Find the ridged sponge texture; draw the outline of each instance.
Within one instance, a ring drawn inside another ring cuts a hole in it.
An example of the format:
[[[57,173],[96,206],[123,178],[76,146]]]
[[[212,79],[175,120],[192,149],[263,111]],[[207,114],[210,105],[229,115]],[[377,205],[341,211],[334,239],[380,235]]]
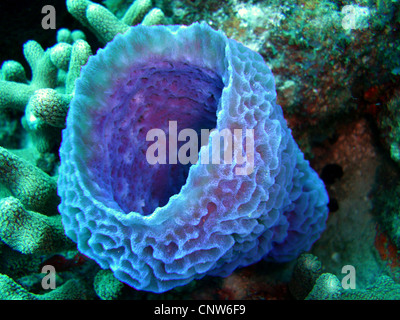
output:
[[[190,26],[137,26],[118,36],[89,60],[76,84],[76,92],[71,104],[60,150],[61,162],[58,191],[62,201],[59,207],[67,235],[77,243],[80,251],[98,262],[102,268],[110,268],[118,279],[139,290],[163,292],[209,275],[227,276],[238,267],[249,265],[263,259],[280,262],[291,260],[310,248],[325,228],[328,198],[323,183],[305,160],[284,120],[281,107],[277,105],[274,77],[260,55],[204,24],[194,24]],[[200,160],[193,165],[183,163],[149,164],[145,155],[152,142],[146,141],[146,135],[151,129],[158,128],[170,133],[169,121],[176,121],[178,129],[190,128],[200,133],[202,129],[217,129],[199,151]],[[237,174],[237,169],[246,166],[237,161],[225,162],[221,151],[220,163],[204,161],[207,149],[209,156],[213,154],[213,135],[224,129],[243,129],[241,152],[246,160],[251,153],[244,132],[249,128],[254,134],[254,162],[247,174]]]

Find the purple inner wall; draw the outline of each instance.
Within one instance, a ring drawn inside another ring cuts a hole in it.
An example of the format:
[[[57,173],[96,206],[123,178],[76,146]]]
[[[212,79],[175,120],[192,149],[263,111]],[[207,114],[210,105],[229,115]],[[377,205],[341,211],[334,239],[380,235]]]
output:
[[[189,128],[194,129],[198,134],[200,148],[200,129],[215,129],[217,118],[216,113],[223,86],[222,80],[211,71],[192,66],[185,63],[159,61],[140,67],[136,66],[125,83],[117,87],[115,93],[110,96],[108,103],[110,108],[106,111],[108,115],[100,114],[93,124],[103,128],[97,131],[104,136],[97,141],[103,141],[102,149],[107,150],[106,155],[111,170],[107,172],[99,172],[100,168],[95,166],[91,169],[98,172],[94,175],[101,178],[100,185],[106,185],[107,189],[111,189],[113,199],[125,213],[135,211],[145,215],[151,214],[157,207],[164,206],[172,195],[179,193],[181,188],[185,183],[191,164],[169,164],[168,143],[168,135],[169,121],[177,121],[178,134],[182,129]],[[147,131],[157,128],[162,130],[166,133],[167,145],[167,164],[149,164],[146,158],[146,150],[155,142],[146,140]],[[178,151],[181,145],[187,142],[178,142]]]

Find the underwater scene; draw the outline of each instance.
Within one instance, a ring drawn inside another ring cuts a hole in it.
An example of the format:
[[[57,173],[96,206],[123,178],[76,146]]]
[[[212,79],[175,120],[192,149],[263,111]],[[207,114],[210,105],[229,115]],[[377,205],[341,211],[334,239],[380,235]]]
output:
[[[0,300],[292,300],[400,300],[400,0],[90,0],[15,1],[1,0],[0,9]],[[188,309],[169,309],[162,304],[153,314],[175,314],[184,317]],[[234,304],[218,313],[245,315],[244,305]],[[204,306],[199,315],[216,311]]]

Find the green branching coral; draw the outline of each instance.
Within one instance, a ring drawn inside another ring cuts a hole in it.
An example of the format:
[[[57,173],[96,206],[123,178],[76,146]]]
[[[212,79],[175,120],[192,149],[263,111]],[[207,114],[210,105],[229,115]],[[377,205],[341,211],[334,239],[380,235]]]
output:
[[[32,79],[28,82],[24,69],[21,64],[15,61],[5,61],[0,71],[0,109],[9,109],[25,111],[25,115],[22,120],[22,124],[31,137],[33,143],[39,152],[43,153],[50,152],[59,141],[60,131],[53,128],[64,128],[65,118],[74,92],[75,80],[79,77],[81,68],[87,61],[92,52],[84,34],[80,30],[71,31],[63,27],[57,34],[57,44],[45,51],[36,41],[32,40],[24,44],[24,55],[32,71]],[[89,28],[104,44],[112,40],[116,34],[127,31],[130,25],[141,23],[147,25],[161,24],[164,20],[164,14],[159,8],[152,8],[151,0],[136,0],[127,10],[124,16],[120,20],[105,7],[87,0],[67,0],[68,11],[85,26]]]
[[[334,275],[330,273],[322,273],[322,265],[318,257],[308,253],[304,253],[298,257],[292,275],[292,277],[289,283],[289,289],[294,298],[298,300],[334,300],[339,299],[342,291],[342,287],[338,278]]]
[[[121,295],[124,284],[115,278],[111,270],[100,270],[96,275],[94,279],[94,289],[97,295],[103,300],[114,300],[118,299]]]
[[[4,148],[0,147],[0,183],[7,187],[15,198],[19,199],[26,209],[48,214],[52,214],[57,213],[57,207],[59,200],[57,193],[57,184],[55,180],[38,168]]]
[[[64,94],[60,93],[53,89],[48,88],[46,89],[38,89],[35,93],[30,99],[25,112],[27,118],[30,119],[29,122],[30,126],[36,128],[40,127],[40,124],[44,122],[45,123],[55,127],[64,127],[65,123],[66,116],[68,111],[69,105],[73,96],[72,94]]]
[[[365,289],[361,290],[344,290],[341,296],[341,300],[400,300],[400,284],[394,282],[393,279],[385,275],[381,275],[376,281],[373,285]]]
[[[124,15],[121,20],[123,22],[129,26],[133,26],[138,24],[142,22],[146,15],[147,14],[151,11],[152,7],[152,1],[150,0],[137,0],[132,3],[132,4],[126,11]]]
[[[291,280],[289,284],[289,289],[294,298],[298,300],[303,300],[313,288],[318,278],[321,274],[321,263],[317,257],[308,253],[306,253],[299,256],[296,262],[293,272]]]
[[[75,248],[74,244],[65,234],[60,215],[52,216],[49,217],[33,211],[27,211],[23,206],[19,200],[13,197],[0,199],[0,239],[10,247],[24,254],[49,253],[53,253],[68,249]]]
[[[39,152],[44,153],[49,152],[59,143],[60,131],[54,128],[64,128],[66,115],[75,90],[75,80],[79,77],[81,68],[92,54],[91,48],[85,39],[85,35],[79,30],[71,31],[65,28],[58,30],[57,37],[58,44],[44,51],[36,41],[26,42],[24,51],[26,59],[31,67],[33,76],[31,81],[27,84],[25,73],[21,65],[16,62],[9,61],[3,65],[2,77],[4,80],[0,82],[0,107],[7,107],[25,111],[25,115],[22,120],[22,124],[31,137],[33,143]],[[126,32],[131,24],[138,24],[141,20],[144,25],[151,25],[161,23],[165,17],[160,9],[151,7],[151,1],[137,0],[129,7],[124,17],[120,20],[104,7],[86,0],[72,0],[67,2],[68,10],[84,25],[91,29],[103,43],[111,41],[117,33]],[[11,81],[19,80],[21,83]]]
[[[57,38],[58,43],[45,51],[34,39],[24,43],[24,55],[32,71],[32,78],[28,82],[24,69],[21,64],[15,61],[5,61],[0,71],[0,109],[7,109],[25,111],[25,115],[22,120],[22,124],[30,136],[33,143],[39,152],[44,153],[49,152],[59,143],[60,129],[53,128],[63,128],[67,111],[74,92],[75,81],[79,76],[81,67],[85,64],[92,53],[89,45],[85,40],[83,32],[76,30],[72,32],[65,28],[58,31]]]
[[[32,71],[32,78],[29,83],[25,83],[26,77],[23,75],[25,74],[18,65],[20,63],[9,61],[5,62],[2,67],[2,72],[4,80],[0,80],[0,109],[6,108],[17,109],[23,111],[30,97],[35,90],[48,87],[53,88],[55,87],[57,78],[57,69],[52,62],[50,58],[50,53],[48,50],[44,51],[40,44],[32,40],[24,44],[23,53]],[[17,68],[16,74],[19,76],[9,76],[16,72],[11,70]],[[14,80],[18,80],[23,82],[14,82]],[[11,69],[10,65],[15,65]]]
[[[60,42],[51,48],[50,53],[50,58],[53,64],[59,69],[66,71],[68,70],[70,59],[71,57],[72,45],[66,42]]]
[[[343,289],[341,283],[338,278],[334,275],[330,273],[322,273],[318,278],[313,288],[306,298],[306,300],[339,300]]]
[[[23,122],[28,131],[39,131],[40,136],[53,129],[46,128],[48,125],[61,128],[65,126],[65,121],[70,102],[73,96],[75,85],[75,80],[79,77],[81,68],[86,63],[92,52],[88,43],[82,39],[82,35],[75,33],[75,37],[69,30],[63,29],[62,34],[59,38],[65,41],[74,41],[72,45],[66,42],[61,42],[50,49],[50,57],[55,66],[59,69],[59,80],[62,84],[62,88],[58,87],[55,89],[49,88],[39,89],[34,92],[27,105]],[[48,149],[51,147],[45,147],[44,149]]]
[[[35,294],[28,291],[18,284],[12,279],[6,275],[0,273],[0,299],[3,300],[75,300],[84,299],[86,295],[83,287],[78,280],[73,279],[68,281],[61,286],[47,293],[43,294]]]
[[[317,257],[311,254],[306,253],[301,255],[298,259],[293,271],[292,278],[289,284],[289,289],[294,298],[301,300],[303,299],[308,300],[389,300],[400,299],[400,284],[395,283],[393,279],[385,275],[379,276],[374,284],[364,289],[353,288],[344,289],[342,283],[337,276],[331,273],[322,273],[322,268],[321,263]]]
[[[61,42],[50,48],[50,58],[52,62],[59,70],[58,82],[62,84],[54,89],[51,87],[36,90],[30,98],[26,107],[24,120],[25,128],[29,131],[39,131],[41,135],[48,125],[55,127],[63,127],[71,98],[72,100],[76,80],[79,76],[81,68],[87,61],[92,52],[88,43],[83,38],[79,33],[72,45],[66,42]],[[69,30],[63,29],[59,38],[65,41],[72,41],[73,34]]]
[[[36,273],[40,270],[40,266],[42,262],[41,254],[24,254],[18,251],[13,249],[4,243],[0,239],[1,247],[0,252],[1,256],[0,263],[0,274],[6,274],[13,279],[17,279]]]
[[[152,8],[151,0],[135,0],[127,10],[122,18],[118,19],[113,13],[103,6],[92,2],[88,0],[67,0],[67,8],[70,13],[85,26],[89,28],[103,44],[105,44],[113,39],[117,34],[126,32],[130,26],[139,24],[140,22],[144,25],[153,25],[162,24],[165,18],[163,12],[158,8]]]
[[[368,287],[365,289],[343,289],[341,282],[336,276],[330,273],[323,273],[317,280],[313,288],[306,298],[306,300],[400,300],[400,284],[396,283],[391,277],[384,275],[379,276],[373,285]]]
[[[65,94],[71,94],[74,92],[76,79],[79,77],[82,66],[85,65],[92,53],[90,46],[84,39],[76,39],[72,46],[71,53],[71,57],[69,65],[68,73],[66,77],[65,84]],[[72,33],[71,37],[74,37],[74,33]]]
[[[5,61],[2,66],[0,70],[0,80],[10,81],[15,82],[23,83],[27,83],[26,73],[25,72],[24,68],[20,63],[16,61],[11,60],[9,61]]]
[[[128,30],[129,26],[125,24],[114,16],[112,13],[103,6],[98,4],[89,4],[86,10],[86,17],[89,24],[96,35],[101,42],[105,44],[110,41],[114,38],[116,34],[125,32]]]

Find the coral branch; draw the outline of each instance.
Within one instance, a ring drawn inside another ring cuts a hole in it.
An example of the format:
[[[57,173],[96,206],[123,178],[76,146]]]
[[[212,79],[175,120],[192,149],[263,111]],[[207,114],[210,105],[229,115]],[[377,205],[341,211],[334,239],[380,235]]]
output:
[[[12,197],[0,199],[0,239],[13,249],[25,254],[52,253],[74,248],[74,244],[65,234],[61,220],[61,216],[59,215],[49,217],[33,211],[29,211],[25,210],[21,202],[17,199]]]
[[[35,166],[29,163],[25,160],[17,156],[4,148],[0,147],[0,182],[4,184],[11,192],[15,197],[19,199],[26,209],[45,213],[49,214],[53,214],[57,212],[58,199],[57,192],[57,184],[54,179]]]

